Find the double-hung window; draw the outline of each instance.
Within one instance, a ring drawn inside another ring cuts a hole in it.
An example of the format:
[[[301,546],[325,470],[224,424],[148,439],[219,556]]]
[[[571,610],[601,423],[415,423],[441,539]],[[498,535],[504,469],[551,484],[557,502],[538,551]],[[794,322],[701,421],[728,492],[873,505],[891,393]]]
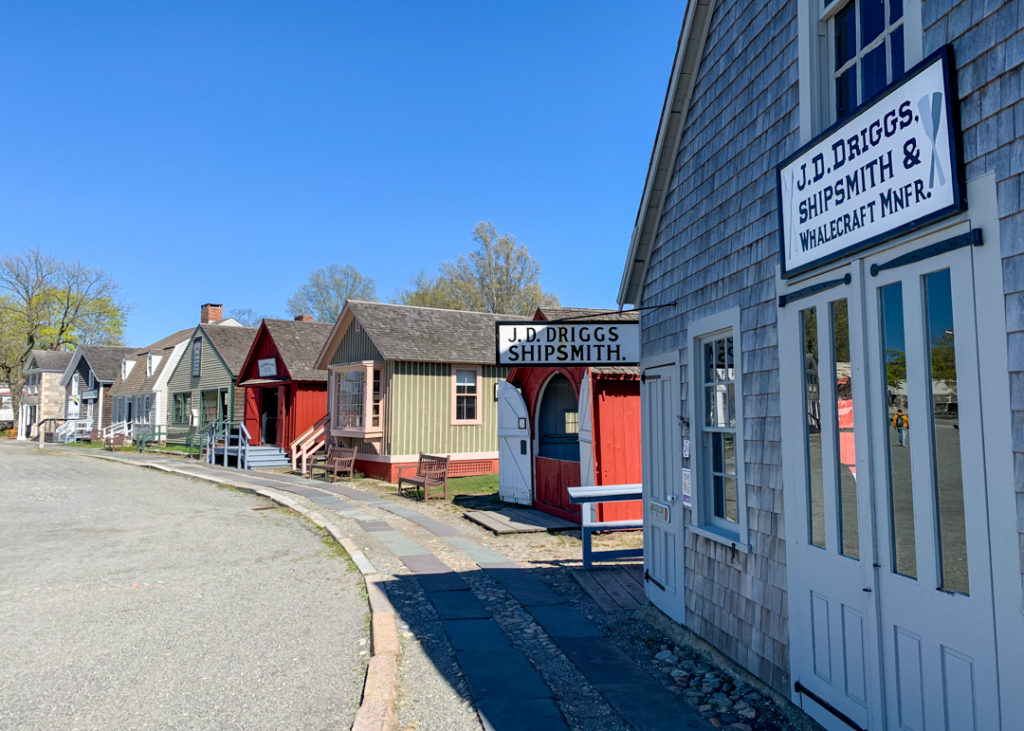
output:
[[[191,392],[173,394],[173,414],[172,419],[174,423],[181,424],[188,424],[191,420]]]
[[[381,365],[369,361],[330,368],[331,427],[333,433],[340,436],[366,437],[380,435],[382,431],[383,382]]]
[[[892,81],[903,74],[905,65],[903,0],[849,0],[845,3],[826,1],[826,8],[835,5],[838,9],[829,21],[830,68],[834,117],[836,121],[846,118],[858,106],[872,98]]]
[[[452,411],[452,424],[459,425],[478,425],[482,423],[480,408],[481,368],[477,366],[453,366]]]
[[[747,550],[746,490],[744,481],[742,383],[740,350],[739,309],[733,309],[690,324],[691,346],[690,382],[693,409],[691,420],[691,476],[693,487],[693,505],[692,518],[695,530],[704,535],[730,544],[739,549]]]
[[[903,75],[906,69],[922,58],[921,0],[799,0],[801,108],[802,140],[806,141],[830,125],[844,120]]]

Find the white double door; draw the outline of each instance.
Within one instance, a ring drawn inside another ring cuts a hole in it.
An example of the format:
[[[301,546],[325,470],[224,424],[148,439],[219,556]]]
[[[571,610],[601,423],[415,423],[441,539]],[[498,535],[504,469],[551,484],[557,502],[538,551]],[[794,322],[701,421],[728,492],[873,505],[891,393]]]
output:
[[[828,728],[993,729],[1000,725],[984,436],[981,410],[973,245],[946,250],[941,247],[886,251],[790,288],[779,315],[791,669],[793,699]],[[985,377],[1007,377],[1004,365]]]

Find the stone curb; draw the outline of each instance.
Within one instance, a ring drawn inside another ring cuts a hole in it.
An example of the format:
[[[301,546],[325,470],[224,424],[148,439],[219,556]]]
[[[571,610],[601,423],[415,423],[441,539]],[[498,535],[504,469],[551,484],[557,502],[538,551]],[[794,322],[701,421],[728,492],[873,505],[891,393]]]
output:
[[[214,477],[202,475],[164,465],[147,462],[131,462],[115,460],[165,472],[224,485],[246,492],[263,496],[298,513],[325,530],[342,546],[362,574],[367,593],[371,619],[371,656],[366,673],[361,703],[352,726],[352,731],[397,731],[398,723],[394,708],[397,692],[397,662],[401,652],[394,613],[383,587],[383,579],[362,552],[350,538],[346,537],[336,523],[318,511],[310,509],[290,495],[272,488],[255,488],[235,480],[227,475]]]

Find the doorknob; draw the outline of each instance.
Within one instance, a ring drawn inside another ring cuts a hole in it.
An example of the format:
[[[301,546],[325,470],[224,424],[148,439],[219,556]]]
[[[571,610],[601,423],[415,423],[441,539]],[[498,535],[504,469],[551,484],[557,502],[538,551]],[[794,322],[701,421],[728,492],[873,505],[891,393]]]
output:
[[[666,495],[666,499],[670,502],[674,503],[678,500],[678,496],[674,494]]]

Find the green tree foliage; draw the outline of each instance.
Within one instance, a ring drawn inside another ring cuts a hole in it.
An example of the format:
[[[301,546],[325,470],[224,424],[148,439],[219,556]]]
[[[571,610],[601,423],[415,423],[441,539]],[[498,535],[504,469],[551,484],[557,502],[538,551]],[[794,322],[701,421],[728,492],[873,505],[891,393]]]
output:
[[[352,265],[343,265],[333,264],[317,269],[311,274],[308,282],[299,288],[287,303],[289,313],[293,316],[312,313],[317,321],[332,323],[337,319],[346,301],[350,299],[357,300],[377,301],[376,288],[373,279],[362,275]]]
[[[22,369],[32,349],[53,350],[72,349],[81,344],[121,344],[128,309],[119,299],[118,285],[102,270],[93,268],[79,262],[67,262],[45,255],[36,247],[20,255],[8,255],[0,258],[0,381],[11,384],[16,408],[23,379]]]
[[[542,291],[539,283],[540,263],[510,234],[499,235],[492,222],[479,222],[474,229],[473,238],[479,247],[467,255],[461,255],[455,262],[442,262],[437,277],[430,277],[421,272],[412,280],[412,288],[399,293],[397,301],[406,304],[529,316],[540,306],[557,306],[560,300],[553,294]]]

